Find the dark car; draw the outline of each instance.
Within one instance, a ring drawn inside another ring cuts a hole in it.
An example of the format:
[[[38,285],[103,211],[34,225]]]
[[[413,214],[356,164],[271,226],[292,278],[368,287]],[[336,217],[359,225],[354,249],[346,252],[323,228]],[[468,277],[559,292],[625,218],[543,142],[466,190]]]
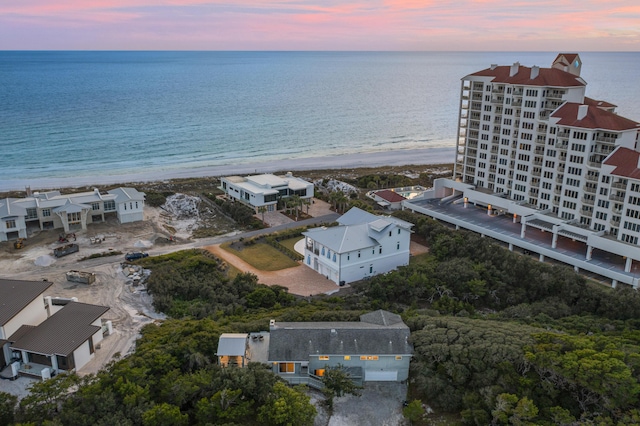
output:
[[[148,257],[148,253],[142,252],[135,252],[131,253],[127,253],[125,256],[125,260],[130,261],[132,261],[147,257]]]

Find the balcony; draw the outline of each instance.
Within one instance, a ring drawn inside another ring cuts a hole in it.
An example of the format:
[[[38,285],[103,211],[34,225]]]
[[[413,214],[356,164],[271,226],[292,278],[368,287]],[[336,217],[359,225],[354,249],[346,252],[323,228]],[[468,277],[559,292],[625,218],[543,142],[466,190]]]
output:
[[[564,131],[562,132],[558,132],[557,137],[560,138],[569,138],[570,136],[570,132],[568,131]]]
[[[611,218],[610,223],[613,227],[618,228],[620,225],[620,219],[612,219]]]
[[[497,93],[495,94],[503,93],[504,91],[504,86],[494,86],[492,89],[492,93]]]
[[[496,104],[502,104],[504,100],[505,99],[501,96],[499,97],[494,97],[491,99],[491,103]]]
[[[546,95],[546,98],[551,99],[557,99],[562,100],[564,93],[563,91],[548,91]]]
[[[624,190],[626,191],[627,185],[627,183],[619,182],[615,182],[610,186],[613,188]]]
[[[518,107],[522,105],[522,100],[520,99],[515,99],[513,100],[511,105],[514,107]]]
[[[593,206],[594,204],[594,200],[583,197],[581,200],[583,204]]]
[[[608,143],[615,144],[615,143],[617,139],[618,138],[612,137],[596,136],[595,141],[598,142]]]
[[[599,178],[599,176],[597,175],[587,174],[586,176],[586,180],[592,182],[597,182]]]
[[[521,88],[517,89],[516,88],[513,92],[513,96],[522,96],[523,94],[523,89]]]
[[[624,196],[621,196],[617,194],[613,194],[609,195],[609,200],[620,202],[624,202]]]
[[[558,143],[556,146],[557,149],[561,151],[567,151],[568,147],[568,143]]]
[[[563,182],[563,176],[561,177],[556,178],[555,182],[559,184],[562,184]]]
[[[587,164],[589,167],[596,168],[600,168],[601,166],[601,162],[588,161]]]
[[[539,171],[535,171],[535,170],[531,172],[532,176],[536,176],[537,177],[541,176],[541,172]]]
[[[583,191],[587,193],[594,194],[596,193],[596,188],[585,185],[584,187],[583,185]]]

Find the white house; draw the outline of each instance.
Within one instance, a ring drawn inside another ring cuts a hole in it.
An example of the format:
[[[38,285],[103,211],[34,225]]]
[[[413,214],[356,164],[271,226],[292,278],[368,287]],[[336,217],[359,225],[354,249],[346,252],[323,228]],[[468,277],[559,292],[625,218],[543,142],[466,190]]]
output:
[[[33,225],[41,229],[55,229],[62,228],[66,232],[77,230],[86,230],[88,224],[96,222],[103,222],[108,215],[115,215],[121,223],[125,223],[143,220],[143,211],[145,194],[133,188],[119,188],[102,193],[98,189],[88,192],[63,195],[58,191],[36,192],[25,198],[8,198],[0,201],[0,241],[6,241],[10,239],[27,237],[27,228]]]
[[[304,263],[337,284],[349,283],[390,271],[409,263],[410,247],[411,223],[388,216],[377,216],[354,207],[338,219],[339,226],[315,228],[303,233],[305,241]]]
[[[264,207],[269,211],[276,211],[278,200],[296,195],[303,199],[310,200],[314,194],[314,184],[300,178],[294,177],[290,172],[283,176],[278,176],[271,174],[254,175],[245,177],[235,176],[222,177],[220,189],[224,191],[227,196],[233,199],[241,202],[253,208],[257,211],[259,207]]]

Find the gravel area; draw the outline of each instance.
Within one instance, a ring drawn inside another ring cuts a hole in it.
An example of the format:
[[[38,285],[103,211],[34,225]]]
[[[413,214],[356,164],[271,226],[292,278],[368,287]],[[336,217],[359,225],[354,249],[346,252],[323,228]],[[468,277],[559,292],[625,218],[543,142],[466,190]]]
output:
[[[324,425],[331,426],[395,426],[408,424],[402,413],[403,404],[407,394],[407,384],[398,383],[371,382],[366,384],[360,396],[349,395],[334,399],[334,405],[333,414],[325,424],[316,422],[316,426]]]

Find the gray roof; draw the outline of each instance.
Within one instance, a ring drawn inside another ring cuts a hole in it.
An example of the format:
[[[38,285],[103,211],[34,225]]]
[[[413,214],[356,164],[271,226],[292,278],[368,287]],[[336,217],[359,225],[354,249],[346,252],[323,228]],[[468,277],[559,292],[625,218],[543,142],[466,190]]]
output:
[[[248,334],[230,333],[224,333],[220,335],[218,344],[217,353],[218,356],[245,356],[245,350],[246,350]]]
[[[393,323],[384,325],[367,322],[294,322],[276,323],[270,330],[269,361],[308,361],[310,355],[407,355],[413,352],[411,345],[408,341],[410,333],[409,328],[401,321],[393,322],[395,318],[390,312],[388,317]]]
[[[20,199],[12,198],[7,198],[0,201],[0,218],[9,218],[18,216],[22,216],[26,215],[26,209],[20,205],[15,204]]]
[[[381,221],[385,221],[405,229],[410,229],[414,226],[412,223],[390,216],[380,216],[369,213],[356,207],[353,207],[339,218],[336,221],[342,225],[351,225],[367,223],[376,223],[375,228],[380,230],[385,227],[384,222],[378,222]]]
[[[26,334],[36,327],[35,325],[22,325],[11,335],[6,339],[10,342],[16,342]]]
[[[76,302],[71,302],[39,325],[27,333],[12,345],[13,349],[48,355],[56,355],[67,356],[89,339],[94,334],[102,328],[91,324],[110,309],[107,307]]]
[[[0,326],[4,326],[16,315],[21,311],[35,299],[41,296],[53,283],[45,281],[28,281],[0,279]],[[42,309],[44,309],[44,300],[42,304]]]
[[[350,226],[341,226],[326,228],[315,228],[303,233],[303,235],[307,236],[333,251],[340,253],[344,253],[356,250],[359,250],[380,245],[377,241],[369,236],[367,224],[361,224]]]
[[[144,201],[145,197],[145,193],[141,192],[134,188],[122,187],[111,190],[107,193],[116,195],[115,203],[119,203],[127,201]]]

